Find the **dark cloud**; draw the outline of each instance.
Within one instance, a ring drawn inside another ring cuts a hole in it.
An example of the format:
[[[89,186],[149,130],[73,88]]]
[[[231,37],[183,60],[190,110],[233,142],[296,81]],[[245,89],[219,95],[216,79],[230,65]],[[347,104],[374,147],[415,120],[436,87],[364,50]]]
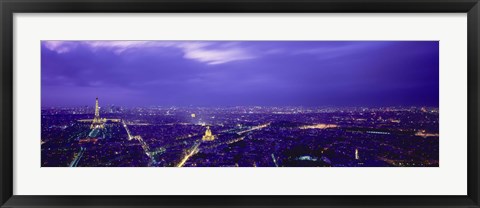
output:
[[[216,41],[203,42],[185,41],[176,42],[156,41],[141,42],[129,41],[43,41],[42,46],[42,106],[91,105],[93,97],[99,96],[105,104],[111,104],[136,106],[155,105],[198,105],[202,106],[251,105],[358,106],[382,106],[401,105],[438,106],[439,90],[439,49],[437,41],[238,41],[234,42]]]

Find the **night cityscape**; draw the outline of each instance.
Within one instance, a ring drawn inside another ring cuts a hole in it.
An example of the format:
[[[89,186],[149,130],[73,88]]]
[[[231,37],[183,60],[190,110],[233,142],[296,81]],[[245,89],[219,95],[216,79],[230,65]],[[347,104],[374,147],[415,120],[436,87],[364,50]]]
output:
[[[41,167],[439,167],[439,97],[438,41],[177,41],[42,41]]]

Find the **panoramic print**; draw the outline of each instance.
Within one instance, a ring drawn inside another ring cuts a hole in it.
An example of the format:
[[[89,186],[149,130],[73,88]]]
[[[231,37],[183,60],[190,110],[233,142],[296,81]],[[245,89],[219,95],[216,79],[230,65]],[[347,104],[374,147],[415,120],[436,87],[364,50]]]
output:
[[[56,41],[46,40],[41,43],[41,167],[288,167],[439,167],[439,41],[120,41],[116,40],[86,41]]]

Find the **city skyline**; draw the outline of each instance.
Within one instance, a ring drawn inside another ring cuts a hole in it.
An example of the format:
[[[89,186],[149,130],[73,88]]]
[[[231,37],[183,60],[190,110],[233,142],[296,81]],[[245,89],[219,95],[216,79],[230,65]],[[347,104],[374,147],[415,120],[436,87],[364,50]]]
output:
[[[439,167],[439,41],[42,41],[41,132],[41,167],[296,167]]]
[[[93,117],[90,107],[70,108],[53,108],[42,110],[42,167],[439,167],[438,145],[439,139],[438,118],[438,108],[413,107],[409,108],[340,108],[328,110],[313,108],[244,107],[207,109],[199,108],[144,108],[126,109],[110,106],[105,115],[100,113],[99,99],[96,97]]]
[[[438,107],[438,41],[432,41],[42,41],[42,107],[50,107],[63,106],[68,107],[90,105],[88,101],[95,97],[101,97],[104,104],[130,107],[141,106],[186,106],[209,107],[238,106],[280,106],[331,107],[363,107],[416,106]]]

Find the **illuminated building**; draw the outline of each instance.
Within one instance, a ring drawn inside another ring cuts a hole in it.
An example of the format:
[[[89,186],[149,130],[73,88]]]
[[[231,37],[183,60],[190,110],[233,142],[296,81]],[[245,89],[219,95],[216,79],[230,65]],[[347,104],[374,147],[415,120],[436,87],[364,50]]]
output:
[[[359,148],[355,149],[355,159],[358,160],[359,160],[359,153],[358,149]]]
[[[414,136],[419,136],[424,138],[431,137],[437,137],[440,135],[437,133],[427,133],[426,130],[420,130],[414,134],[416,135]]]
[[[191,116],[193,118],[197,117],[196,116],[196,114],[192,113]]]
[[[212,133],[209,126],[208,125],[205,133],[206,134],[202,137],[202,141],[213,141],[215,138],[214,134],[213,136]]]
[[[101,118],[100,115],[99,111],[100,109],[98,100],[98,96],[96,99],[95,110],[95,114],[93,119],[81,119],[77,120],[77,122],[82,123],[91,123],[91,129],[102,129],[104,128],[104,124],[108,122],[106,121],[113,123],[118,123],[122,122],[122,119],[115,118],[109,119],[105,118]]]
[[[96,98],[95,111],[95,115],[90,128],[93,129],[99,129],[97,128],[103,129],[104,127],[105,119],[100,118],[99,110],[99,106],[98,97]]]

